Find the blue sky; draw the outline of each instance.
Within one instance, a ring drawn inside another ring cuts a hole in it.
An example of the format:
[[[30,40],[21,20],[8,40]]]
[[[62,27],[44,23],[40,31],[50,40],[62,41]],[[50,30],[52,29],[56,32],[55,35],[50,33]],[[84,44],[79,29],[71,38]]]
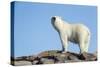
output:
[[[54,16],[61,16],[63,19],[64,20],[70,23],[80,23],[84,24],[90,29],[91,33],[91,39],[90,43],[89,52],[95,52],[97,49],[97,7],[95,6],[89,6],[71,5],[65,4],[67,5],[61,4],[56,4],[42,3],[26,2],[14,2],[15,5],[14,10],[15,8],[14,15],[14,51],[15,51],[14,53],[16,57],[19,56],[30,55],[37,54],[43,51],[50,50],[61,50],[61,44],[58,33],[57,32],[53,27],[51,23],[51,17]],[[71,43],[69,43],[68,51],[77,52],[77,53],[79,52],[79,48],[78,45]]]

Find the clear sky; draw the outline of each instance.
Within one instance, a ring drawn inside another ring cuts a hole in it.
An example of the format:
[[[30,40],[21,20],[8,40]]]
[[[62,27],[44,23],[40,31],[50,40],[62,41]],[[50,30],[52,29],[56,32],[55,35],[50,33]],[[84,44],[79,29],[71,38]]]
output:
[[[91,39],[90,43],[89,52],[95,52],[97,49],[97,7],[95,6],[89,6],[71,5],[65,4],[67,5],[61,4],[56,4],[42,3],[26,2],[14,2],[15,4],[14,10],[15,8],[14,15],[14,51],[15,51],[14,53],[16,57],[19,56],[31,55],[40,53],[40,52],[48,50],[61,50],[61,44],[59,36],[57,32],[53,27],[51,23],[51,17],[54,16],[61,16],[63,19],[64,20],[70,23],[80,23],[84,24],[90,29],[91,33]],[[68,51],[76,52],[78,53],[79,51],[79,46],[73,43],[69,43]]]

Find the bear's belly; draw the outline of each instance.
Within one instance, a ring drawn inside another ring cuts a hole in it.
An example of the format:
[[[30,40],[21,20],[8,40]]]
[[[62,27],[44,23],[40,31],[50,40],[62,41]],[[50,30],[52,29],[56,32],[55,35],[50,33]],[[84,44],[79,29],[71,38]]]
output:
[[[79,43],[79,38],[77,34],[78,33],[72,33],[70,37],[68,39],[70,42],[78,44],[76,43]]]
[[[75,38],[72,39],[72,37],[69,41],[73,43],[77,43],[76,44],[80,42]]]

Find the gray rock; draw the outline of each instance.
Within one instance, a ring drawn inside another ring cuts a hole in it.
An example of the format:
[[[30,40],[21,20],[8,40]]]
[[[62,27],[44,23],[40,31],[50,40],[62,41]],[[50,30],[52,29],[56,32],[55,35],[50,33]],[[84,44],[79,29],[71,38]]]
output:
[[[40,62],[37,60],[33,60],[35,61],[31,62],[33,66],[34,65],[38,63]]]
[[[32,63],[28,61],[15,61],[14,64],[16,66],[28,65],[32,65]]]
[[[74,60],[75,61],[80,60],[75,56],[73,55],[69,55],[68,58],[70,60]]]
[[[43,58],[42,57],[40,61],[44,64],[53,64],[54,63],[54,59]]]
[[[98,57],[94,54],[88,53],[84,53],[82,54],[81,54],[80,58],[81,56],[82,60],[89,61],[95,61],[97,58]]]
[[[65,63],[69,63],[78,62],[82,62],[82,60],[68,60],[66,61],[65,62]]]

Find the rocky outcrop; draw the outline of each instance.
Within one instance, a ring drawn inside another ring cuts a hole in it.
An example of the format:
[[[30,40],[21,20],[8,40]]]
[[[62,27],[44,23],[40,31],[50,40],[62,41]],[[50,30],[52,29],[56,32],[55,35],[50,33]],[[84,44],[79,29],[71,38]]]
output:
[[[24,65],[28,65],[43,64],[48,64],[63,63],[76,62],[91,61],[96,61],[97,59],[97,53],[92,54],[90,53],[85,53],[81,54],[81,55],[76,53],[70,52],[62,53],[61,51],[57,50],[51,50],[49,51],[41,52],[41,53],[35,56],[31,55],[32,56],[25,56],[13,58],[11,60],[11,64],[17,66]]]

